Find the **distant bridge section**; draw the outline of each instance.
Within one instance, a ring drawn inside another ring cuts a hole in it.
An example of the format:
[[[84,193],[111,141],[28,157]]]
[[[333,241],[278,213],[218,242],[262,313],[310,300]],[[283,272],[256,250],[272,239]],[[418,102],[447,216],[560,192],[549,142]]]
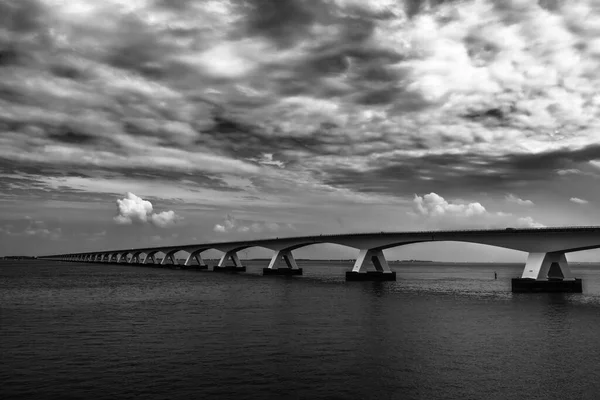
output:
[[[265,275],[302,275],[302,269],[298,267],[292,252],[297,249],[311,245],[324,243],[337,244],[358,249],[358,255],[351,271],[346,272],[346,280],[396,280],[395,272],[391,271],[382,250],[416,243],[431,242],[460,242],[481,244],[528,252],[527,261],[518,285],[533,281],[538,282],[536,287],[564,287],[581,286],[581,281],[574,278],[569,267],[565,254],[571,252],[600,248],[600,227],[559,227],[549,228],[466,230],[420,231],[340,234],[225,242],[190,244],[62,254],[37,257],[43,259],[66,261],[109,263],[124,263],[140,265],[158,264],[157,255],[162,254],[160,265],[179,265],[174,254],[181,251],[189,254],[182,267],[207,268],[201,256],[204,251],[215,249],[223,253],[214,271],[245,271],[237,252],[254,247],[260,247],[272,250],[274,254],[268,266],[262,270]],[[547,286],[539,282],[551,282]],[[516,283],[513,279],[513,292]],[[565,282],[576,282],[569,285]],[[234,265],[226,265],[229,261]]]

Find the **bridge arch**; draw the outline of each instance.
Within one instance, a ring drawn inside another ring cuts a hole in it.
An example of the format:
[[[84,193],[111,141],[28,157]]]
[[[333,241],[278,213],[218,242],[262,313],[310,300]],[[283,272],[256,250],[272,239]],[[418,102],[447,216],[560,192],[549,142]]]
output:
[[[175,256],[175,254],[181,251],[185,251],[183,249],[176,248],[174,249],[167,250],[165,249],[162,250],[164,256],[162,260],[161,265],[166,265],[169,263],[169,259],[173,265],[178,265],[177,260]]]
[[[120,263],[127,263],[128,261],[127,256],[133,251],[129,250],[126,250],[128,251],[122,251],[117,253],[118,255],[117,262]]]
[[[156,262],[155,256],[160,252],[164,252],[160,249],[153,249],[151,250],[147,250],[143,252],[146,254],[146,255],[143,262],[141,263],[146,264],[150,264],[150,262],[151,260],[154,265]]]

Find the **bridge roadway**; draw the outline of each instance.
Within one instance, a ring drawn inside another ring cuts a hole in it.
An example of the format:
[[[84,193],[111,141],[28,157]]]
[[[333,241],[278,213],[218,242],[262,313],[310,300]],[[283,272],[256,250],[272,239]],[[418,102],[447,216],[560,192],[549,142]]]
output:
[[[292,252],[299,248],[322,243],[337,244],[354,248],[359,251],[352,270],[346,272],[346,280],[396,280],[396,273],[391,271],[383,253],[385,249],[416,243],[445,241],[475,243],[522,251],[529,253],[521,278],[512,279],[513,291],[570,291],[581,292],[581,280],[573,277],[565,253],[600,248],[600,226],[583,227],[558,227],[548,228],[422,231],[339,234],[240,241],[166,246],[87,252],[42,256],[38,259],[83,262],[143,264],[157,264],[156,255],[162,253],[161,265],[178,265],[174,254],[181,251],[189,254],[182,267],[207,269],[200,253],[214,248],[224,253],[213,271],[246,271],[236,253],[250,247],[260,247],[272,250],[274,254],[268,266],[262,270],[264,275],[302,275],[302,269],[298,267]],[[233,265],[225,265],[230,260]]]

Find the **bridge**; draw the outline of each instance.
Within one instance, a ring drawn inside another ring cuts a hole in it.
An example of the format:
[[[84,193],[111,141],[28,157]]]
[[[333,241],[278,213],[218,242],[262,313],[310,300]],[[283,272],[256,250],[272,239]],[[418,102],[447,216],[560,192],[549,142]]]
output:
[[[302,275],[302,269],[298,267],[293,255],[293,251],[306,246],[325,243],[341,245],[357,249],[358,255],[351,271],[346,271],[346,280],[396,280],[396,273],[390,269],[383,251],[395,247],[424,242],[460,242],[482,244],[526,252],[528,256],[521,278],[512,279],[512,292],[533,291],[559,291],[582,292],[582,281],[573,277],[565,253],[600,248],[600,226],[585,227],[560,227],[548,228],[465,230],[418,231],[339,234],[210,243],[123,249],[41,256],[37,259],[82,262],[172,266],[187,268],[208,269],[201,256],[204,251],[214,249],[224,253],[213,271],[246,271],[236,253],[249,248],[260,247],[274,251],[269,264],[263,271],[263,275]],[[175,255],[178,251],[189,254],[180,267]]]

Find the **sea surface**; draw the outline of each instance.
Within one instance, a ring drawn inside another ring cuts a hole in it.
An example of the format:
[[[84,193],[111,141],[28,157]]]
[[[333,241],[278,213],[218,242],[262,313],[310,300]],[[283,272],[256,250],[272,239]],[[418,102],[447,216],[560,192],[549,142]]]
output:
[[[600,264],[572,265],[573,274],[583,279],[584,294],[510,294],[510,278],[520,276],[523,264],[451,264],[429,263],[391,264],[398,276],[397,282],[344,282],[344,271],[351,268],[350,262],[300,261],[305,275],[296,277],[260,276],[264,261],[247,261],[248,273],[233,274],[126,266],[35,261],[0,261],[0,399],[462,399],[600,399]]]

